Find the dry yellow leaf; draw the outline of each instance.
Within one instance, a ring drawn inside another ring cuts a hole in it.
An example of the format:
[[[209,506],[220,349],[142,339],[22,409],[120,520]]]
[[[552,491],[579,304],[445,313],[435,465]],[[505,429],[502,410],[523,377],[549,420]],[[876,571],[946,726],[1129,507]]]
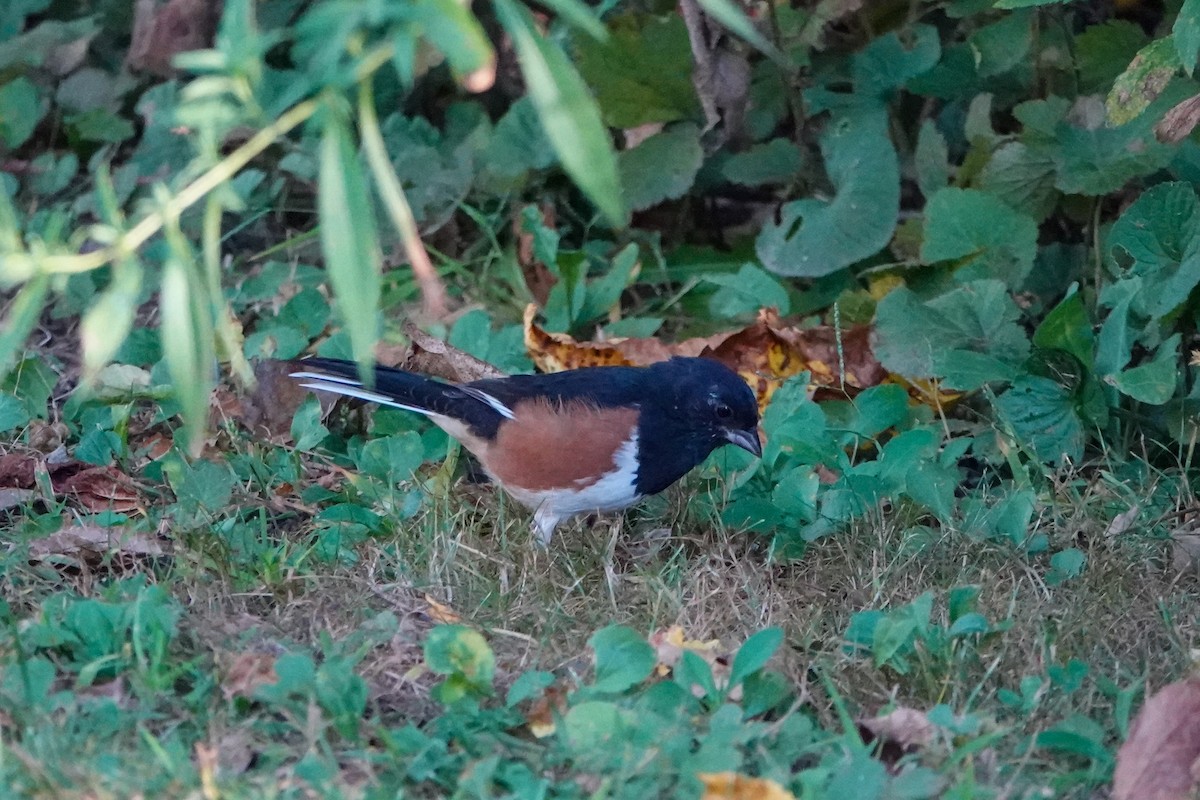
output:
[[[704,792],[700,800],[796,800],[794,795],[772,780],[748,777],[734,772],[721,772],[719,773],[698,773],[697,777],[704,783]]]

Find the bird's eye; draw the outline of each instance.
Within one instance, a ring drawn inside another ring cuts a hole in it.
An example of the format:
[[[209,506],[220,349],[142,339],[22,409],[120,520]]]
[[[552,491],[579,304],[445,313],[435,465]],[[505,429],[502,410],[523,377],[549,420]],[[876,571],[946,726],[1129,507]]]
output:
[[[723,419],[727,419],[731,417],[733,412],[729,405],[722,403],[715,406],[715,412],[717,417]]]

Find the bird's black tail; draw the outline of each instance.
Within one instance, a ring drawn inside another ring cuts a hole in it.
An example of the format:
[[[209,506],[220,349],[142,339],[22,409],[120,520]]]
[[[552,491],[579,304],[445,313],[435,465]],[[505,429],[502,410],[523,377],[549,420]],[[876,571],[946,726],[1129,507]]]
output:
[[[480,404],[469,392],[458,386],[441,382],[405,371],[379,366],[374,367],[374,385],[370,388],[365,387],[360,380],[358,366],[354,362],[324,358],[309,358],[292,362],[294,370],[290,375],[307,388],[361,399],[424,414],[437,414],[454,417],[474,416],[471,406]]]

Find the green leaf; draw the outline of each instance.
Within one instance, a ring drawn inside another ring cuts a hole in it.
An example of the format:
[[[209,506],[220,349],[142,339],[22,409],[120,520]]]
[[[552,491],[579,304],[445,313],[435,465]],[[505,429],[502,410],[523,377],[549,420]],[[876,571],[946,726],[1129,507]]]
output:
[[[1032,268],[1037,251],[1037,226],[1033,219],[1011,208],[994,196],[977,190],[948,188],[934,195],[926,205],[921,257],[925,264],[957,260],[963,262],[954,275],[961,282],[990,278],[1001,280],[1011,289],[1019,288]]]
[[[596,40],[605,41],[608,37],[608,32],[603,23],[596,15],[598,12],[579,0],[542,0],[542,4],[553,11],[555,15],[583,31]]]
[[[1179,61],[1188,77],[1192,75],[1197,61],[1197,56],[1200,51],[1200,0],[1184,0],[1172,29],[1172,36]]]
[[[777,60],[782,60],[783,56],[758,30],[750,21],[741,8],[731,0],[697,0],[702,9],[722,26],[752,45],[761,52]]]
[[[537,34],[527,11],[512,0],[497,0],[495,6],[499,19],[512,39],[529,93],[540,115],[544,129],[566,172],[615,227],[624,227],[628,222],[628,212],[621,198],[621,188],[613,147],[596,105],[579,75],[558,46]]]
[[[918,186],[923,196],[928,198],[947,186],[950,174],[948,149],[946,140],[932,119],[926,119],[921,126],[914,155]]]
[[[320,153],[318,204],[322,248],[334,293],[334,300],[350,340],[352,351],[365,383],[370,381],[378,328],[377,317],[381,287],[381,257],[373,208],[362,169],[345,119],[332,109],[328,109],[325,120]]]
[[[0,433],[4,433],[23,426],[30,421],[31,415],[22,402],[12,395],[4,394],[0,396]]]
[[[5,379],[16,360],[29,334],[40,318],[50,284],[50,275],[37,275],[29,280],[20,290],[11,303],[0,330],[0,380]]]
[[[110,362],[130,332],[137,307],[142,283],[142,266],[134,257],[126,257],[114,265],[111,283],[81,318],[80,331],[84,369],[84,382],[90,384],[100,369]]]
[[[424,448],[419,434],[414,431],[409,431],[396,435],[372,439],[364,445],[357,459],[357,465],[362,472],[392,483],[409,480],[416,469],[420,467],[424,459]]]
[[[611,625],[596,632],[587,642],[595,654],[595,680],[593,686],[596,691],[608,693],[622,692],[640,683],[651,673],[656,663],[656,657],[653,649],[642,636],[626,626]]]
[[[1033,344],[1039,348],[1061,350],[1071,354],[1087,369],[1091,369],[1094,361],[1094,339],[1093,330],[1081,297],[1076,288],[1072,287],[1068,294],[1043,320],[1035,331],[1033,338]]]
[[[1046,577],[1047,582],[1052,585],[1060,584],[1081,574],[1086,564],[1087,556],[1083,551],[1077,548],[1068,548],[1055,553],[1050,560],[1051,571]]]
[[[1200,281],[1200,204],[1190,184],[1179,182],[1157,184],[1145,191],[1121,216],[1113,225],[1105,243],[1105,263],[1111,273],[1122,278],[1139,277],[1143,286],[1133,300],[1132,309],[1141,316],[1157,319],[1166,315],[1183,303]]]
[[[985,77],[1000,75],[1026,62],[1033,39],[1033,28],[1036,17],[1030,12],[1020,12],[1001,16],[999,20],[983,27],[973,33],[968,41],[976,60],[978,76]]]
[[[946,388],[971,391],[988,382],[1012,379],[1029,352],[1029,342],[1019,323],[1020,311],[1000,281],[977,281],[923,303],[910,289],[902,287],[892,291],[879,302],[876,311],[874,353],[889,371],[913,378],[941,377]]]
[[[491,694],[495,665],[495,657],[485,638],[478,631],[463,625],[439,625],[429,632],[424,645],[424,656],[427,666],[433,671],[441,675],[463,678],[474,690],[484,694]]]
[[[732,687],[742,683],[747,677],[763,668],[783,642],[784,634],[781,627],[771,627],[756,632],[740,647],[732,662],[728,685]]]
[[[721,164],[721,175],[729,182],[745,186],[758,186],[785,183],[793,179],[804,165],[802,153],[794,143],[784,138],[776,138],[764,143],[755,145],[742,152],[732,155]]]
[[[174,247],[164,266],[160,290],[161,317],[160,330],[162,349],[172,381],[173,392],[180,405],[189,450],[193,456],[198,456],[202,447],[208,419],[209,398],[214,384],[213,372],[215,364],[212,317],[207,294],[195,273],[194,262],[185,263],[186,254],[176,252]]]
[[[35,85],[25,77],[18,77],[0,86],[0,141],[10,149],[16,148],[25,142],[36,128],[46,110]]]
[[[231,500],[234,483],[234,477],[228,466],[203,459],[190,464],[179,460],[167,473],[173,491],[180,502],[197,506],[215,513],[226,509]]]
[[[716,317],[731,318],[756,312],[763,307],[774,307],[782,314],[789,313],[790,301],[787,289],[777,280],[752,263],[743,264],[736,274],[715,273],[703,276],[705,281],[721,287],[708,302],[709,309]]]
[[[650,123],[665,123],[693,118],[700,109],[691,77],[692,56],[686,28],[680,15],[673,13],[663,17],[627,15],[615,19],[607,42],[583,40],[576,43],[579,70],[593,90],[605,121],[614,128],[631,128]]]
[[[495,56],[487,35],[479,21],[471,12],[469,4],[462,3],[457,0],[416,0],[412,5],[413,14],[431,43],[444,54],[457,76],[465,76],[492,62]]]
[[[1064,123],[1059,125],[1055,135],[1057,142],[1053,152],[1057,171],[1056,188],[1066,193],[1093,196],[1105,195],[1121,189],[1129,180],[1150,174],[1166,166],[1176,149],[1160,142],[1153,135],[1152,124],[1160,116],[1150,112],[1145,118],[1117,127],[1077,127]]]
[[[1003,394],[997,398],[996,409],[1010,424],[1015,435],[1045,462],[1056,463],[1066,459],[1078,464],[1083,455],[1084,433],[1082,423],[1069,390],[1055,381],[1040,376],[1023,375]]]
[[[1018,141],[1005,143],[997,149],[979,174],[978,187],[1005,202],[1010,208],[1030,216],[1039,221],[1044,219],[1053,211],[1059,196],[1055,186],[1056,171],[1054,157],[1044,148],[1034,148]]]
[[[1140,25],[1128,20],[1111,20],[1102,24],[1092,25],[1075,37],[1074,44],[1081,94],[1108,93],[1116,79],[1147,41],[1147,37]]]
[[[836,272],[872,255],[887,245],[894,230],[899,209],[899,167],[895,151],[887,133],[885,115],[871,111],[855,111],[832,120],[820,138],[826,171],[837,192],[832,200],[802,199],[787,203],[780,211],[780,223],[768,222],[757,237],[756,247],[759,258],[769,271],[786,276],[819,277]]]
[[[699,127],[691,123],[684,123],[672,127],[647,139],[631,149],[622,151],[617,157],[625,204],[634,211],[646,209],[668,199],[676,199],[689,192],[705,157],[700,143]]]
[[[315,395],[309,395],[295,412],[290,429],[290,434],[295,444],[295,448],[300,451],[309,451],[326,438],[330,432],[322,423],[322,411],[320,403]]]
[[[1180,369],[1178,352],[1181,335],[1176,333],[1160,345],[1153,359],[1149,362],[1123,371],[1115,375],[1110,379],[1113,385],[1124,394],[1136,400],[1153,405],[1162,405],[1173,397],[1178,381]]]
[[[903,35],[894,31],[873,38],[852,60],[852,75],[856,94],[869,98],[886,99],[892,91],[932,68],[938,61],[941,54],[940,38],[937,28],[926,24],[915,24],[904,27]]]

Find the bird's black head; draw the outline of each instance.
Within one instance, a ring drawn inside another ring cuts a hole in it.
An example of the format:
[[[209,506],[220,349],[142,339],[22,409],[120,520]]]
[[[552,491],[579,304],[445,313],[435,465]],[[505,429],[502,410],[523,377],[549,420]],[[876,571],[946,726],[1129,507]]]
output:
[[[662,375],[655,383],[662,386],[671,399],[672,411],[691,431],[705,435],[710,450],[727,443],[735,444],[757,456],[761,456],[761,446],[758,434],[759,415],[756,399],[751,389],[739,375],[719,362],[710,359],[677,357],[654,366]]]

